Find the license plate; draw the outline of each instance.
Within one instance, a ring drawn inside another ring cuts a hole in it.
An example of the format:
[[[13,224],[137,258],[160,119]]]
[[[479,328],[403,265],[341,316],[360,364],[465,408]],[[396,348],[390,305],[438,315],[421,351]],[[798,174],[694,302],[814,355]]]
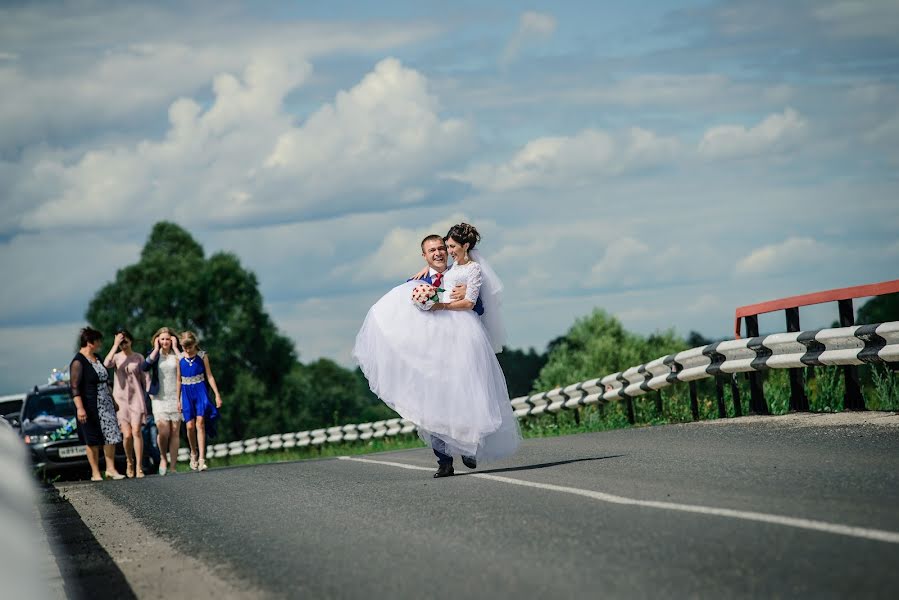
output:
[[[86,447],[82,445],[80,446],[63,447],[59,448],[59,456],[62,458],[68,458],[82,456],[86,456]]]

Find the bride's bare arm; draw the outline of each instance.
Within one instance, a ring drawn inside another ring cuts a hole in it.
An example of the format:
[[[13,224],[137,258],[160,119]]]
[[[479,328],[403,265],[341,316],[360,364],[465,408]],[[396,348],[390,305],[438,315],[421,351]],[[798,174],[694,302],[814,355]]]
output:
[[[481,281],[480,267],[475,263],[467,280],[467,284],[460,297],[456,299],[456,287],[451,295],[451,302],[448,303],[440,302],[434,304],[431,310],[470,310],[475,306],[479,293]]]

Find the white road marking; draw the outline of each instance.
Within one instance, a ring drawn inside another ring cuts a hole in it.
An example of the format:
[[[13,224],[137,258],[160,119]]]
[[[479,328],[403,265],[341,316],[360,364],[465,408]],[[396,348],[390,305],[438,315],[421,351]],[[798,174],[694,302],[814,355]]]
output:
[[[482,473],[469,473],[464,476],[491,480],[509,484],[558,492],[581,496],[608,503],[716,516],[767,523],[865,539],[899,544],[899,533],[883,530],[851,526],[808,519],[756,512],[668,502],[634,499],[596,491],[557,485],[533,482]],[[341,456],[341,460],[384,465],[412,470],[433,471],[433,468],[417,466],[397,462]]]

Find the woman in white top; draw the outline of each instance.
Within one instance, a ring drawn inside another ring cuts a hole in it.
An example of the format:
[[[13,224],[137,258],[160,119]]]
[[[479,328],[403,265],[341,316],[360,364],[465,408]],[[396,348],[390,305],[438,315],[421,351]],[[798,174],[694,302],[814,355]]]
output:
[[[154,335],[152,341],[153,349],[144,362],[143,367],[145,371],[151,371],[150,383],[147,390],[151,400],[151,406],[158,432],[157,442],[160,452],[159,474],[164,475],[169,471],[176,472],[177,459],[180,442],[181,404],[177,391],[177,367],[181,354],[178,348],[177,336],[169,327],[162,327]]]
[[[473,226],[463,223],[451,228],[445,239],[447,248],[455,263],[445,273],[441,287],[448,290],[463,282],[467,287],[464,298],[452,302],[449,291],[441,292],[440,301],[424,312],[412,303],[412,290],[421,282],[414,280],[401,284],[382,297],[370,310],[357,336],[353,353],[374,392],[389,406],[417,426],[419,435],[426,444],[446,455],[462,456],[467,466],[508,456],[516,451],[520,441],[520,432],[512,409],[504,375],[494,353],[501,351],[505,336],[501,316],[501,281],[474,249],[481,236]],[[484,306],[484,319],[471,310],[480,296]],[[451,465],[447,468],[442,464],[435,477],[453,475]]]

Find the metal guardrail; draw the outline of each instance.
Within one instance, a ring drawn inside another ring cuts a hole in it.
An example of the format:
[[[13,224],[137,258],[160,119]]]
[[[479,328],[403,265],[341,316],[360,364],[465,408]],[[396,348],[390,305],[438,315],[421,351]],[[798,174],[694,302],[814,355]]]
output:
[[[511,403],[517,417],[524,418],[611,401],[627,401],[630,417],[633,422],[633,409],[630,401],[635,397],[681,383],[691,383],[691,394],[696,418],[694,382],[722,375],[778,369],[796,369],[811,366],[834,366],[873,363],[899,365],[899,320],[887,323],[799,332],[780,333],[759,337],[723,341],[665,356],[620,372],[531,395],[512,399]],[[412,422],[396,418],[377,422],[337,426],[293,433],[276,434],[227,443],[207,446],[207,456],[211,458],[356,441],[363,441],[413,433],[417,429]],[[189,449],[180,448],[179,461],[189,461]],[[719,413],[724,408],[719,385]]]

